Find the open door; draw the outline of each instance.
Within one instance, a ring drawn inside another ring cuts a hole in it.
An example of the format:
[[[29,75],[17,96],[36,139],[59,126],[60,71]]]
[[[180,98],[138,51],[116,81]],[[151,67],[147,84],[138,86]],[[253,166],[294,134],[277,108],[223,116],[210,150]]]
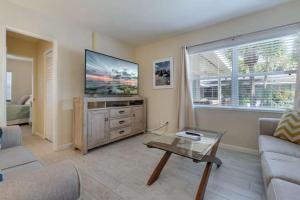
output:
[[[44,58],[46,69],[46,82],[45,101],[45,117],[44,115],[45,123],[45,136],[49,141],[53,142],[53,109],[54,111],[53,102],[53,93],[54,77],[53,58],[53,50],[50,50],[46,52],[45,51]]]

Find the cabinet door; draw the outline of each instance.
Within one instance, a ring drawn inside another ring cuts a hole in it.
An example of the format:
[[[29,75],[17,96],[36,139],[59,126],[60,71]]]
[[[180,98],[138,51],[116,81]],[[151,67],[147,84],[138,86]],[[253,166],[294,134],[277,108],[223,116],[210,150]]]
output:
[[[108,139],[107,128],[107,113],[105,110],[102,110],[98,111],[89,111],[88,114],[88,146],[93,146],[98,144],[99,143],[104,142]]]
[[[145,127],[144,111],[144,107],[142,106],[136,106],[135,108],[134,106],[132,110],[133,114],[133,122],[132,124],[133,128],[133,132],[137,132],[141,131],[140,132],[144,131]]]

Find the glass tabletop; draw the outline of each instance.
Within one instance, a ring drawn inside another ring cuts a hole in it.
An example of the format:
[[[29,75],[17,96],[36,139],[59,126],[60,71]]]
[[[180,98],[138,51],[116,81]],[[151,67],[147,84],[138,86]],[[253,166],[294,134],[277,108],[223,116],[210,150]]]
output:
[[[147,147],[151,148],[155,148],[163,150],[196,160],[200,161],[204,156],[208,154],[215,144],[219,142],[225,132],[218,132],[205,130],[197,129],[186,128],[179,134],[175,132],[166,133],[154,132],[148,132],[145,139],[144,143]],[[185,136],[176,136],[179,135],[185,135],[186,132],[196,134],[191,136],[201,135],[198,137],[188,138]]]

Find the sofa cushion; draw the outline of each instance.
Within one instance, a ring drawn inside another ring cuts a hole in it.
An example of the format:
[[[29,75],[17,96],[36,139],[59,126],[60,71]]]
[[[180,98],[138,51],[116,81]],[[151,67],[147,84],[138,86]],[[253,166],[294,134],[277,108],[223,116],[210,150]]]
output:
[[[264,152],[261,156],[261,160],[262,166],[263,176],[266,188],[267,188],[272,178],[276,178],[288,181],[296,184],[300,184],[300,175],[299,171],[300,167],[300,158],[290,156],[282,154],[270,152]]]
[[[4,127],[1,127],[2,132],[2,136],[1,149],[4,149],[12,147],[19,146],[22,144],[22,132],[20,127],[18,126],[8,126]]]
[[[2,171],[3,172],[4,180],[4,181],[9,180],[14,180],[14,179],[19,177],[25,174],[30,174],[28,173],[34,172],[42,168],[43,167],[40,162],[36,161],[21,165],[15,167],[9,168],[8,168]]]
[[[272,152],[284,154],[297,157],[300,158],[300,145],[295,144],[272,136],[262,135],[260,135],[259,138],[259,153],[261,154],[264,152]]]
[[[282,115],[282,117],[279,123],[277,128],[274,133],[274,136],[297,144],[300,144],[300,112],[294,111],[288,111]]]
[[[35,156],[33,155],[31,151],[22,146],[19,146],[15,147],[4,149],[0,151],[0,169],[2,170],[13,167],[21,165],[32,162],[37,160]]]
[[[272,179],[267,190],[267,194],[268,200],[294,200],[299,199],[300,195],[300,185],[288,182],[283,180],[277,179]]]
[[[28,174],[24,174],[15,179],[11,180],[4,181],[0,183],[0,199],[3,200],[72,200],[83,199],[80,196],[81,187],[79,173],[77,169],[73,163],[69,161],[64,161],[64,162],[47,167]]]

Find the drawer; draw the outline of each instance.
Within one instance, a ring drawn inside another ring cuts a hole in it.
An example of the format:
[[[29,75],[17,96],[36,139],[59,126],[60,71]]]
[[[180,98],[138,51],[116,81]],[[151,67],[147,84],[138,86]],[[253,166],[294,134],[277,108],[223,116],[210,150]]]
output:
[[[110,139],[113,140],[113,139],[121,137],[127,135],[131,134],[132,130],[131,127],[126,127],[124,128],[118,129],[110,132]]]
[[[126,108],[122,108],[110,109],[110,117],[119,117],[128,116],[132,114],[132,109],[127,107]]]
[[[126,117],[128,118],[114,119],[110,119],[110,128],[118,128],[118,127],[130,125],[132,120],[131,117]]]

